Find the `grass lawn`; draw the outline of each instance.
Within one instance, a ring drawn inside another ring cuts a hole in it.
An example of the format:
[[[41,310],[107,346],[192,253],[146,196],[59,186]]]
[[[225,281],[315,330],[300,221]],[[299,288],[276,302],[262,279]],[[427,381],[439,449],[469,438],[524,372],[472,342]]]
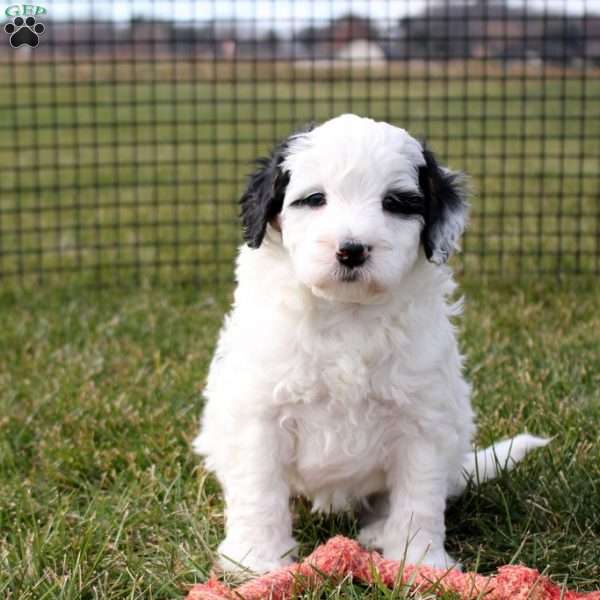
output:
[[[14,599],[181,598],[189,585],[207,578],[213,553],[223,533],[222,502],[218,486],[189,451],[202,405],[200,393],[227,298],[216,298],[190,288],[126,288],[99,291],[65,288],[1,293],[0,304],[0,597]],[[580,590],[597,588],[600,577],[600,354],[598,350],[600,288],[585,278],[571,284],[531,283],[509,286],[466,281],[467,304],[461,327],[468,374],[474,384],[480,444],[524,430],[557,437],[549,448],[535,454],[511,474],[467,493],[448,508],[448,549],[469,568],[485,573],[508,561],[525,562]],[[305,502],[297,501],[295,528],[304,554],[334,533],[355,534],[355,523],[351,516],[313,518]],[[306,597],[386,598],[385,592],[345,583]]]

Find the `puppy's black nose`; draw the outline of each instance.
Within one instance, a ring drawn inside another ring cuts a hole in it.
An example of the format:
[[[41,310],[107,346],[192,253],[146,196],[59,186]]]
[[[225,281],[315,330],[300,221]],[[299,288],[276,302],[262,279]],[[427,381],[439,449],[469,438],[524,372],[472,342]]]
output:
[[[370,247],[354,241],[350,241],[342,243],[339,248],[336,254],[337,259],[339,263],[349,268],[361,266],[367,259]]]

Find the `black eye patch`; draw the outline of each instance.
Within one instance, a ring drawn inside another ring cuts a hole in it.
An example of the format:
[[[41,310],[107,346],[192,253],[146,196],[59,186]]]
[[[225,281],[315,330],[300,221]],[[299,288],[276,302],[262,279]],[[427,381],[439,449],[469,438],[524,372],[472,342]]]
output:
[[[326,196],[322,193],[314,193],[306,197],[299,199],[291,203],[290,206],[299,207],[307,206],[305,207],[315,208],[323,206],[326,204]]]
[[[384,211],[394,214],[409,216],[414,215],[425,216],[425,202],[423,197],[416,192],[396,190],[391,190],[386,193],[382,201],[382,207]]]

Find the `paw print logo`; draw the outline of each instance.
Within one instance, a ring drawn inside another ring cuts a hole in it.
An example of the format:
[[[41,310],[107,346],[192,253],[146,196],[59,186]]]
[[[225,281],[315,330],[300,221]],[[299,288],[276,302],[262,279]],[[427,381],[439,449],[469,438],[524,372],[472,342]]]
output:
[[[41,23],[37,23],[34,17],[30,16],[25,19],[21,17],[15,17],[12,23],[6,24],[4,29],[6,33],[10,35],[10,45],[14,48],[24,45],[28,45],[31,47],[37,47],[39,43],[39,36],[45,32],[45,26]]]

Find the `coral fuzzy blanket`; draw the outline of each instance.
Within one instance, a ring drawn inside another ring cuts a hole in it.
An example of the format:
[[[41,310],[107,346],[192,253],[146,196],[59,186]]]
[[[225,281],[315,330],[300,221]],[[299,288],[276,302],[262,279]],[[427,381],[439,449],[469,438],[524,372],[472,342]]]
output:
[[[377,553],[365,550],[356,542],[341,536],[337,536],[317,548],[312,554],[300,563],[278,570],[248,582],[233,590],[213,578],[204,584],[194,585],[185,600],[284,600],[317,584],[326,577],[338,580],[350,575],[355,582],[372,583],[375,579],[390,588],[400,582],[414,591],[420,589],[431,592],[433,584],[439,595],[450,590],[464,599],[484,598],[488,600],[600,600],[600,591],[585,593],[566,591],[535,570],[522,566],[507,565],[499,568],[497,574],[490,576],[442,570],[424,566],[403,566],[397,561],[387,560]]]

